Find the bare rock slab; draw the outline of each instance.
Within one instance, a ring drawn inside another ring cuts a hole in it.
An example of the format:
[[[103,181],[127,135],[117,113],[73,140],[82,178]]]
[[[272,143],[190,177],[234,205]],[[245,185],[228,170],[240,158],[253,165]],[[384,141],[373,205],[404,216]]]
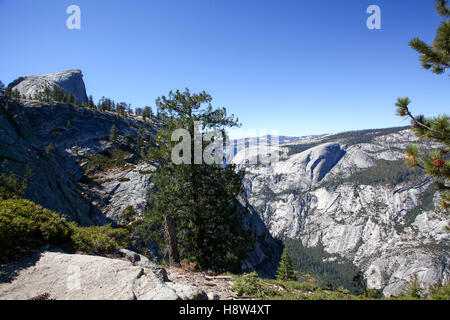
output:
[[[0,285],[0,298],[5,299],[28,299],[48,292],[51,298],[58,300],[165,300],[196,299],[202,296],[206,296],[203,291],[193,286],[181,285],[174,285],[168,282],[164,282],[159,275],[155,273],[156,267],[146,268],[139,265],[134,265],[129,261],[96,256],[46,251],[40,254],[34,263],[23,266],[19,264],[2,266],[3,281]],[[12,273],[13,269],[17,271],[9,281],[5,281],[4,272]]]

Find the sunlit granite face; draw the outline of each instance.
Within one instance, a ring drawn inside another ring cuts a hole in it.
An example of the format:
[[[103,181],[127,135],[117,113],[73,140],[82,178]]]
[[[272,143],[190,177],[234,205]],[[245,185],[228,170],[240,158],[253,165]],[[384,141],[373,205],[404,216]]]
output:
[[[36,93],[41,92],[46,88],[53,89],[55,86],[60,88],[67,93],[72,93],[79,103],[87,103],[88,99],[85,86],[83,79],[82,71],[77,69],[52,73],[39,76],[30,76],[26,77],[11,89],[13,90],[17,89],[23,97],[34,97]]]
[[[286,237],[300,240],[305,247],[323,246],[325,251],[337,258],[348,260],[363,270],[369,285],[374,288],[383,289],[385,295],[397,295],[408,280],[416,273],[425,288],[438,279],[449,280],[449,233],[444,229],[449,223],[448,216],[433,207],[433,202],[438,203],[438,195],[432,190],[432,180],[423,174],[407,175],[400,174],[406,168],[403,162],[405,148],[408,144],[418,142],[410,130],[396,130],[391,129],[362,133],[349,133],[323,136],[315,139],[298,141],[273,147],[271,151],[280,153],[280,160],[270,166],[254,163],[259,154],[258,148],[244,149],[237,153],[233,161],[240,168],[246,168],[245,185],[245,196],[274,237]]]

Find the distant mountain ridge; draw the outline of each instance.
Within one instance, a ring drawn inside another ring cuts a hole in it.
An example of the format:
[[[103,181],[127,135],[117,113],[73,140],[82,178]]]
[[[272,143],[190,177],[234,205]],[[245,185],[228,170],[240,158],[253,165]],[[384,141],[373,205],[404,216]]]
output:
[[[237,139],[231,139],[225,147],[225,151],[227,163],[230,163],[238,152],[246,148],[252,147],[265,146],[272,146],[285,144],[290,143],[296,141],[307,140],[316,138],[324,136],[325,134],[321,135],[314,135],[294,137],[295,136],[283,136],[267,135],[256,137],[249,137]]]
[[[246,170],[245,182],[245,198],[254,211],[258,213],[273,237],[283,239],[298,239],[304,248],[322,248],[327,255],[326,259],[336,261],[349,261],[362,270],[371,288],[381,289],[386,296],[397,295],[415,273],[425,289],[439,278],[446,283],[450,280],[450,235],[444,228],[450,224],[449,217],[436,206],[438,195],[434,189],[431,178],[425,176],[421,170],[408,168],[403,160],[405,147],[411,143],[420,143],[422,149],[433,147],[431,143],[420,142],[407,127],[355,131],[328,135],[314,139],[297,141],[273,147],[271,151],[280,153],[280,161],[270,166],[252,163],[251,159],[259,156],[257,148],[242,149],[232,161],[240,168]]]

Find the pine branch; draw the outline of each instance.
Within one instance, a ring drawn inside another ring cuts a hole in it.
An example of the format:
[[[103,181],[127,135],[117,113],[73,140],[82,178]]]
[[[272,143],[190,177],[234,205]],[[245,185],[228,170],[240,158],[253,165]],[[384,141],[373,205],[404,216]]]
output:
[[[401,116],[407,116],[411,118],[413,123],[418,125],[430,131],[440,135],[441,137],[445,132],[436,131],[418,120],[413,116],[409,110],[408,105],[409,105],[411,101],[407,97],[405,98],[399,98],[396,104],[397,108],[398,106],[397,114]]]
[[[447,0],[437,0],[436,6],[435,6],[439,16],[448,18],[450,15],[450,10],[447,3]]]

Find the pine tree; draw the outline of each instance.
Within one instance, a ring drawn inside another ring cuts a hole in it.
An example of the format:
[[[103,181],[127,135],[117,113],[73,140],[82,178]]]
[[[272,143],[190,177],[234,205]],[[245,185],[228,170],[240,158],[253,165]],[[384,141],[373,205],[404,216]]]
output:
[[[51,90],[47,87],[45,87],[43,91],[43,98],[45,102],[50,102],[52,98],[52,94]]]
[[[406,285],[400,294],[401,297],[411,298],[415,299],[419,299],[423,297],[424,295],[424,290],[421,288],[419,280],[417,274],[413,274],[407,282]]]
[[[125,115],[125,113],[127,109],[127,104],[124,102],[122,102],[118,104],[117,103],[116,110],[119,115]]]
[[[195,262],[200,269],[210,268],[215,269],[240,271],[240,261],[246,257],[252,245],[249,233],[243,226],[243,219],[246,211],[240,207],[237,198],[242,191],[243,172],[236,172],[234,165],[224,167],[220,164],[208,164],[194,161],[194,140],[195,122],[199,122],[204,130],[223,130],[227,127],[239,125],[236,118],[227,115],[225,108],[213,109],[210,103],[212,99],[208,93],[191,94],[187,89],[183,93],[179,91],[169,93],[169,97],[158,98],[156,103],[164,124],[157,134],[155,140],[156,146],[150,149],[148,158],[160,165],[151,176],[157,190],[149,197],[150,214],[154,221],[160,221],[161,226],[165,224],[165,230],[169,230],[166,217],[174,221],[174,232],[166,232],[169,245],[169,260],[174,263],[179,263],[177,253]],[[171,140],[172,131],[183,127],[190,133],[191,152],[187,156],[191,163],[174,164],[171,159],[172,149],[177,142]],[[203,141],[202,150],[210,144]]]
[[[4,96],[8,97],[12,97],[12,89],[9,85],[8,87],[6,87],[3,93]]]
[[[94,109],[95,107],[95,105],[94,100],[92,95],[89,95],[88,103],[88,107]]]
[[[129,116],[133,114],[133,110],[131,106],[131,104],[126,104],[125,102],[126,108],[125,107],[126,111],[126,114],[127,112]]]
[[[111,129],[110,130],[110,134],[109,139],[111,142],[115,142],[117,139],[117,129],[115,125],[112,125]]]
[[[78,102],[74,95],[72,93],[68,93],[67,98],[67,103],[75,105],[78,105]]]
[[[442,115],[437,117],[427,118],[422,115],[417,116],[413,116],[409,108],[410,100],[407,96],[399,99],[396,104],[397,108],[397,115],[410,118],[414,134],[421,139],[440,143],[441,147],[435,149],[427,152],[421,152],[416,145],[409,145],[406,150],[406,163],[413,167],[418,167],[422,169],[429,175],[435,178],[437,187],[441,192],[441,207],[445,210],[449,210],[450,202],[450,188],[449,184],[450,174],[450,162],[448,159],[450,140],[449,136],[450,130],[450,123],[447,115]],[[431,70],[431,72],[438,74],[444,73],[446,69],[450,66],[449,56],[450,48],[450,21],[449,8],[446,0],[437,0],[436,8],[439,15],[445,19],[440,25],[437,31],[433,45],[431,46],[422,41],[418,38],[415,38],[409,43],[412,48],[421,53],[420,60],[424,68]]]
[[[150,107],[148,106],[146,106],[143,111],[142,114],[144,120],[145,122],[146,118],[150,118],[152,115],[152,111]]]
[[[358,271],[356,275],[352,278],[353,283],[357,290],[361,290],[364,294],[364,296],[368,297],[369,296],[369,292],[370,290],[367,285],[367,281],[362,271]]]
[[[280,262],[280,264],[277,270],[277,280],[285,281],[296,280],[294,274],[292,264],[287,248],[284,248],[283,251]]]
[[[3,82],[1,80],[0,82],[0,95],[2,95],[3,94],[5,90],[5,86]]]
[[[102,110],[100,111],[105,111],[104,108],[103,103],[105,98],[103,95],[99,100],[97,104],[97,109]]]
[[[51,96],[53,100],[59,102],[63,102],[65,93],[60,87],[56,86],[51,91]]]
[[[14,89],[12,92],[12,98],[15,99],[19,100],[21,97],[20,93],[18,89]]]

